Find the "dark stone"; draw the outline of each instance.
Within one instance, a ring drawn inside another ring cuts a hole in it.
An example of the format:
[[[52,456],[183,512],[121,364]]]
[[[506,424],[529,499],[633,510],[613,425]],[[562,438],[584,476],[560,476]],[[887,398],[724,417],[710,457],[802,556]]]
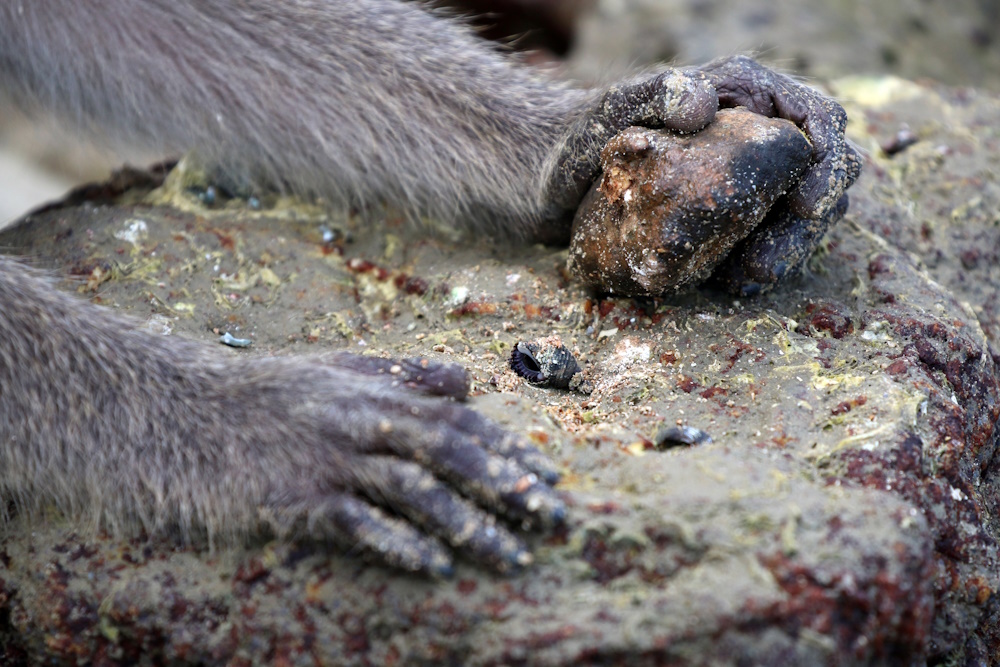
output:
[[[776,201],[795,181],[811,160],[811,146],[799,130],[788,121],[766,118],[742,109],[722,109],[714,122],[698,133],[688,135],[631,127],[611,139],[602,153],[602,176],[584,198],[574,220],[571,248],[574,275],[586,285],[614,294],[660,296],[704,280],[729,252],[758,226]]]

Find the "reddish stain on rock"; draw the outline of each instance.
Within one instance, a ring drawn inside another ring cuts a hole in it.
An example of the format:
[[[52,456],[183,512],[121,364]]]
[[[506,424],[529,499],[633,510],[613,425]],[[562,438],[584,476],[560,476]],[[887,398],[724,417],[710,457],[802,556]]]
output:
[[[449,311],[448,315],[454,317],[486,315],[495,315],[498,311],[498,307],[496,303],[480,300],[473,300],[465,303]]]
[[[699,394],[702,398],[709,399],[719,395],[724,396],[728,395],[728,391],[721,387],[716,386],[712,386],[701,392]]]
[[[982,577],[988,577],[989,600],[1000,584],[1000,554],[995,536],[996,525],[989,517],[1000,505],[1000,498],[994,485],[981,482],[997,474],[994,460],[999,438],[995,429],[1000,417],[1000,378],[991,355],[964,322],[939,316],[937,308],[916,308],[883,297],[883,307],[866,312],[862,322],[887,322],[904,350],[885,370],[891,378],[926,395],[926,402],[918,412],[914,432],[901,434],[898,440],[870,450],[855,448],[839,453],[844,479],[897,494],[918,507],[930,526],[937,574],[933,579],[938,620],[932,627],[930,659],[946,654],[979,633],[990,633],[979,624],[990,623],[984,607]],[[918,283],[917,268],[897,255],[882,254],[869,261],[870,288],[875,294],[889,295],[905,291]],[[951,298],[928,285],[922,298],[935,305]],[[949,312],[962,312],[959,304],[951,302]]]
[[[865,405],[867,402],[867,397],[862,395],[848,401],[841,402],[830,411],[834,415],[842,415],[852,410],[853,408]]]
[[[806,308],[807,318],[797,326],[796,332],[813,336],[819,333],[825,334],[836,339],[841,339],[853,333],[855,329],[848,309],[842,304],[827,301],[819,303],[810,303]]]
[[[409,295],[423,296],[428,292],[429,288],[427,281],[418,277],[410,276],[400,273],[394,280],[395,286]]]
[[[693,378],[683,374],[678,376],[677,387],[686,393],[690,393],[699,387],[701,385]]]

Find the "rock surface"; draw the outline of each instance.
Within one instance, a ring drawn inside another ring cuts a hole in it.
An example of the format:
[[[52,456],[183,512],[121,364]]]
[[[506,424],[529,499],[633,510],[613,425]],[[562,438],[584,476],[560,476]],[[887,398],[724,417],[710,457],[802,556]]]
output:
[[[926,77],[956,85],[968,85],[1000,91],[1000,4],[992,0],[954,0],[946,2],[823,0],[594,0],[582,14],[569,59],[570,69],[577,78],[612,80],[654,62],[698,64],[728,53],[753,53],[772,66],[823,81],[855,72],[891,74],[917,80]]]
[[[212,553],[159,540],[121,542],[50,516],[32,523],[14,516],[0,542],[0,655],[9,664],[460,664],[464,665],[675,664],[923,664],[995,664],[1000,653],[1000,523],[998,297],[1000,101],[994,96],[887,79],[839,81],[853,120],[850,132],[871,156],[846,219],[829,234],[805,275],[759,299],[739,301],[707,290],[656,301],[595,297],[567,278],[565,251],[452,240],[449,230],[417,236],[392,214],[373,228],[308,207],[284,204],[262,211],[206,210],[184,192],[139,187],[108,205],[121,188],[105,188],[41,213],[0,237],[0,243],[48,264],[85,298],[133,312],[151,330],[215,341],[222,332],[255,341],[248,349],[220,348],[220,354],[300,353],[334,348],[399,356],[426,353],[469,367],[473,380],[472,406],[531,436],[563,465],[570,516],[563,531],[531,538],[538,564],[522,574],[504,579],[463,563],[452,581],[430,582],[372,566],[322,544],[256,544]],[[588,396],[529,386],[507,367],[511,345],[558,334],[584,367],[594,391]],[[677,424],[704,429],[713,442],[658,451],[653,442],[661,428]],[[891,156],[878,147],[896,136],[904,120],[920,140]]]

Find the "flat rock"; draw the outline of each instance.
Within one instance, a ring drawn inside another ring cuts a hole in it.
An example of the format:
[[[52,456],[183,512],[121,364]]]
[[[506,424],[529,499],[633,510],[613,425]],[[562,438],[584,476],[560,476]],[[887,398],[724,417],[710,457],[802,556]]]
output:
[[[391,213],[375,226],[299,204],[207,210],[188,194],[129,177],[40,213],[0,236],[0,243],[52,268],[80,297],[131,312],[151,331],[214,341],[224,332],[254,341],[248,349],[219,348],[219,354],[254,355],[341,349],[398,356],[426,353],[470,368],[475,408],[528,435],[562,465],[570,512],[562,531],[529,537],[538,562],[520,575],[503,578],[461,562],[452,581],[431,582],[375,566],[323,544],[252,543],[213,552],[160,539],[117,540],[55,516],[10,518],[0,543],[0,656],[11,664],[460,664],[464,665],[711,664],[992,664],[1000,653],[998,416],[997,293],[1000,102],[992,96],[885,79],[839,81],[853,120],[850,132],[870,156],[846,219],[829,234],[803,276],[758,299],[737,301],[712,291],[694,291],[661,300],[594,297],[566,275],[567,251],[504,247],[487,240],[454,240],[449,230],[417,235]],[[509,371],[508,355],[517,342],[556,334],[575,353],[594,389],[590,396],[533,387]],[[713,442],[657,451],[655,434],[674,424],[700,428]],[[893,155],[880,151],[905,119],[920,141]]]

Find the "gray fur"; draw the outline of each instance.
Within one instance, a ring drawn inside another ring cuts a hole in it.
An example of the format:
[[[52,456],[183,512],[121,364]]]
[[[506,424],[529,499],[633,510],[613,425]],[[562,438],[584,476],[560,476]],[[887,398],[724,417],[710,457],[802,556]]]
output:
[[[809,194],[803,208],[837,201],[858,173],[843,139],[842,108],[747,59],[730,59],[701,70],[669,71],[625,82],[605,92],[584,91],[553,81],[482,42],[461,25],[412,3],[377,0],[0,0],[0,87],[23,104],[49,107],[84,128],[174,154],[194,147],[203,161],[236,181],[288,189],[361,205],[387,198],[413,212],[437,214],[517,237],[567,238],[564,222],[597,173],[600,149],[608,138],[633,123],[692,131],[711,121],[718,103],[747,104],[760,113],[794,115],[820,149],[809,182],[828,184]],[[280,532],[298,526],[364,546],[388,562],[410,569],[447,573],[450,557],[438,538],[501,570],[528,562],[527,551],[489,512],[544,524],[560,520],[565,509],[550,486],[556,475],[538,451],[453,402],[401,388],[364,363],[333,359],[325,364],[295,358],[237,361],[193,342],[135,334],[129,321],[55,291],[40,275],[13,260],[0,258],[0,498],[28,511],[51,504],[121,533],[179,528],[182,535],[235,536],[254,530],[262,513]],[[465,381],[438,367],[424,392],[460,397]],[[376,509],[388,504],[407,524]],[[429,472],[444,484],[429,487]]]
[[[391,495],[393,507],[420,527],[433,528],[440,522],[421,496],[426,486],[414,483],[409,505],[405,479],[419,479],[421,467],[439,476],[489,510],[548,523],[561,517],[563,507],[544,480],[553,478],[535,449],[515,443],[513,437],[456,403],[398,388],[379,367],[350,357],[238,359],[193,342],[135,332],[131,321],[53,289],[40,274],[12,259],[0,258],[0,496],[22,511],[35,512],[53,503],[68,513],[119,534],[178,532],[182,538],[232,539],[256,530],[263,518],[281,533],[308,523],[326,527],[316,536],[360,542],[379,530],[384,535],[368,547],[386,550],[386,533],[398,539],[381,558],[408,569],[433,571],[448,567],[446,555],[436,540],[370,509],[363,511],[364,522],[337,531],[347,505],[356,516],[359,497],[378,503]],[[526,560],[523,544],[471,504],[465,514],[475,518],[477,530],[449,526],[430,531],[450,542],[460,533],[477,540],[473,555],[502,569]],[[440,394],[442,374],[455,374],[452,367],[430,364],[424,394]],[[443,517],[464,504],[438,493]],[[523,488],[529,469],[544,478]],[[445,383],[464,393],[466,385],[446,379]]]
[[[196,146],[201,158],[233,177],[254,183],[279,184],[358,205],[386,198],[414,210],[454,218],[471,212],[509,225],[536,223],[543,206],[539,173],[565,128],[595,96],[555,82],[501,54],[457,22],[444,20],[415,4],[388,0],[205,0],[7,0],[0,5],[0,78],[22,100],[35,100],[86,127],[174,154]]]
[[[20,104],[53,109],[80,127],[170,154],[196,147],[201,160],[238,182],[285,188],[359,205],[388,198],[411,211],[477,220],[514,236],[526,236],[541,218],[543,185],[538,177],[564,131],[595,95],[557,84],[501,55],[456,22],[444,20],[416,5],[387,0],[222,0],[49,0],[0,2],[0,86]],[[256,529],[261,513],[283,532],[308,517],[308,525],[379,552],[383,559],[409,569],[445,571],[449,559],[435,539],[356,501],[384,501],[390,484],[386,461],[399,461],[393,484],[413,473],[413,459],[489,510],[549,522],[561,516],[562,506],[549,487],[551,465],[530,448],[511,446],[510,436],[459,408],[368,378],[353,364],[293,359],[236,362],[195,343],[133,334],[129,322],[57,292],[41,276],[12,260],[0,258],[0,496],[25,511],[51,504],[122,533],[179,529],[182,535],[232,536]],[[501,569],[527,561],[523,545],[478,509],[467,510],[480,526],[465,550]],[[395,508],[424,530],[454,543],[458,537],[427,508],[412,512],[393,487]],[[543,479],[524,492],[519,481],[532,469]],[[503,465],[483,463],[502,456]]]

